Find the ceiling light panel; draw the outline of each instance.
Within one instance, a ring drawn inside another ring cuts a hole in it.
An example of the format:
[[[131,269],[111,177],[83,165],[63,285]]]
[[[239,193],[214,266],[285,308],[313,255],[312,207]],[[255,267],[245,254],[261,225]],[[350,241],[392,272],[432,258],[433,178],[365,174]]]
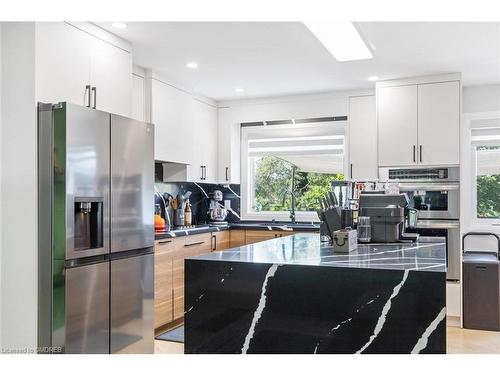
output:
[[[345,21],[336,21],[317,20],[313,21],[303,21],[306,26],[318,39],[331,54],[340,62],[356,60],[369,59],[373,57],[372,53],[365,43],[352,23]]]

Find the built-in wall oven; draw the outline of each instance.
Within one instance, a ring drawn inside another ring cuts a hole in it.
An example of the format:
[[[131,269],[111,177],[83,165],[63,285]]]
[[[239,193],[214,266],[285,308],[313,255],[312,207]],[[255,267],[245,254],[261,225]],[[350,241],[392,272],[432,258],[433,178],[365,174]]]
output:
[[[379,168],[380,181],[399,181],[399,191],[406,193],[409,199],[409,205],[419,211],[419,218],[416,229],[412,230],[425,236],[445,237],[447,245],[447,279],[456,281],[460,279],[460,196],[459,166],[450,167],[415,167]]]

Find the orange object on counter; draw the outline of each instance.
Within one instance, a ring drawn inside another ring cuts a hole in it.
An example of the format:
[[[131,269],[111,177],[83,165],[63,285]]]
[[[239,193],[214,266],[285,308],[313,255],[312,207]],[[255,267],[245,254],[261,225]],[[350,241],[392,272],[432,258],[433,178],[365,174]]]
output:
[[[165,221],[160,215],[156,214],[154,216],[154,221],[155,231],[164,231],[165,229]]]

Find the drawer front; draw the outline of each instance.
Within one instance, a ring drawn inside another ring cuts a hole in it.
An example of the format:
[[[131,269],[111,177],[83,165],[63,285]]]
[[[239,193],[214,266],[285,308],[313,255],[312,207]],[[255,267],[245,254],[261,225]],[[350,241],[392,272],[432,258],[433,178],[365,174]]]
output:
[[[211,233],[205,233],[201,234],[185,236],[184,247],[184,258],[189,257],[211,252],[212,248],[211,244],[212,242]]]

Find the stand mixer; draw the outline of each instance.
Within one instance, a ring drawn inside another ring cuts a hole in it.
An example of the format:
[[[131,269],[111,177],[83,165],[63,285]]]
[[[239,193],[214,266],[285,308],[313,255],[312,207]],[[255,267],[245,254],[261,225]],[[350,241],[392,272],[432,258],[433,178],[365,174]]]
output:
[[[219,202],[223,202],[223,193],[219,190],[214,190],[211,194],[210,192],[211,197],[210,201],[208,214],[210,221],[209,223],[212,225],[216,225],[223,226],[229,224],[225,220],[227,216],[228,212],[226,208]]]

